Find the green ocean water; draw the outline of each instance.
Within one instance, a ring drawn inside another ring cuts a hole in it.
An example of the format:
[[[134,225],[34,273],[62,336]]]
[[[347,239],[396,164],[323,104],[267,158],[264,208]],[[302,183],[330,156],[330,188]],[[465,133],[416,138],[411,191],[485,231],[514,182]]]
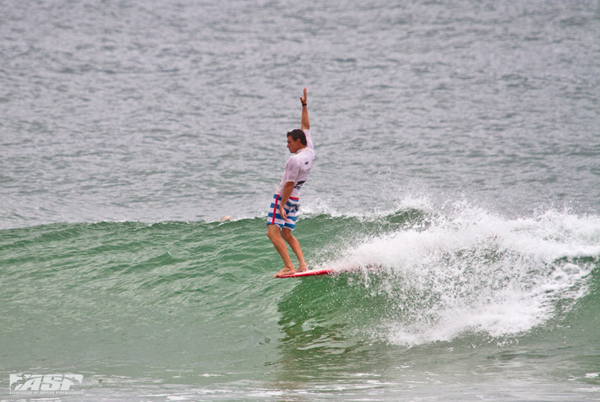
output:
[[[357,216],[303,215],[298,236],[311,267],[359,268],[351,273],[300,279],[273,279],[281,263],[267,238],[264,218],[222,222],[110,222],[46,225],[2,231],[0,245],[2,323],[0,339],[2,365],[18,372],[76,372],[84,375],[84,395],[64,395],[65,400],[174,400],[340,400],[444,395],[449,400],[468,400],[483,392],[493,400],[595,400],[600,384],[600,329],[597,312],[600,302],[600,220],[556,210],[526,219],[507,220],[473,207],[458,204],[451,214],[415,208],[402,209],[387,215]]]

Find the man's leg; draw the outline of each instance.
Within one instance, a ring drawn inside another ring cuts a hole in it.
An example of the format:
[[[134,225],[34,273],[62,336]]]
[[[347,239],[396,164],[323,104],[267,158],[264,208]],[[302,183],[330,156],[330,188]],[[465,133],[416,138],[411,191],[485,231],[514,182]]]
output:
[[[275,275],[277,277],[282,275],[293,274],[295,270],[288,252],[286,244],[280,233],[280,229],[279,226],[270,223],[267,227],[267,234],[271,241],[283,260],[284,264],[284,268]]]
[[[309,271],[305,262],[299,241],[294,237],[291,230],[287,228],[283,228],[281,232],[281,236],[290,246],[297,257],[299,262],[299,268],[296,272],[304,272]],[[287,249],[286,252],[287,255]]]

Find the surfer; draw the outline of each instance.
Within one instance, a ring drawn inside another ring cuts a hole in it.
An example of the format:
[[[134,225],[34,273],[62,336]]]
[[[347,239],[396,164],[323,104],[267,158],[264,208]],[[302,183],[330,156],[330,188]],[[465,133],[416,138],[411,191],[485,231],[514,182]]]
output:
[[[271,203],[267,223],[267,234],[284,262],[284,267],[274,277],[308,271],[299,242],[292,234],[295,226],[299,204],[299,193],[302,186],[306,181],[311,171],[315,154],[310,132],[310,127],[307,106],[307,91],[304,87],[303,95],[300,99],[302,105],[301,124],[301,129],[296,129],[287,133],[287,147],[292,155],[286,163],[283,176]],[[296,272],[287,249],[286,242],[290,245],[298,260],[300,266]]]

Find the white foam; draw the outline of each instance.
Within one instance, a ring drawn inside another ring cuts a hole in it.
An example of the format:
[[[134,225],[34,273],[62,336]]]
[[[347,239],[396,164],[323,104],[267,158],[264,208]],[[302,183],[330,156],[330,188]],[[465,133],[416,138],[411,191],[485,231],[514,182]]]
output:
[[[378,292],[386,292],[394,301],[399,312],[396,317],[383,325],[385,338],[392,343],[411,345],[451,339],[465,332],[483,332],[495,337],[508,336],[528,331],[554,317],[556,300],[562,300],[563,310],[587,292],[586,283],[594,264],[577,262],[574,257],[600,257],[600,218],[596,216],[579,216],[568,211],[550,210],[527,219],[507,219],[463,203],[456,203],[447,215],[435,217],[431,226],[424,230],[407,230],[367,240],[358,246],[348,250],[345,258],[330,264],[337,268],[378,266],[387,274],[384,285],[379,285]]]

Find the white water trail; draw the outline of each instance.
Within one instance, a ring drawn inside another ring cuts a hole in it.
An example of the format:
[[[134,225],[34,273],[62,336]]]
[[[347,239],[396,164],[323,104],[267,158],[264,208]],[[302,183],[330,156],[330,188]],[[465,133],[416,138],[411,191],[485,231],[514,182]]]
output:
[[[463,203],[457,203],[449,215],[435,217],[426,229],[405,230],[368,240],[348,251],[345,258],[332,264],[335,268],[364,267],[364,284],[369,287],[374,266],[385,279],[372,289],[374,293],[386,292],[392,302],[389,308],[395,310],[382,326],[385,338],[391,343],[411,346],[430,342],[450,340],[466,332],[483,332],[495,337],[514,335],[528,331],[552,318],[557,312],[557,302],[561,300],[561,309],[566,310],[587,292],[587,282],[600,254],[600,216],[581,216],[565,211],[550,210],[527,219],[507,219]]]

